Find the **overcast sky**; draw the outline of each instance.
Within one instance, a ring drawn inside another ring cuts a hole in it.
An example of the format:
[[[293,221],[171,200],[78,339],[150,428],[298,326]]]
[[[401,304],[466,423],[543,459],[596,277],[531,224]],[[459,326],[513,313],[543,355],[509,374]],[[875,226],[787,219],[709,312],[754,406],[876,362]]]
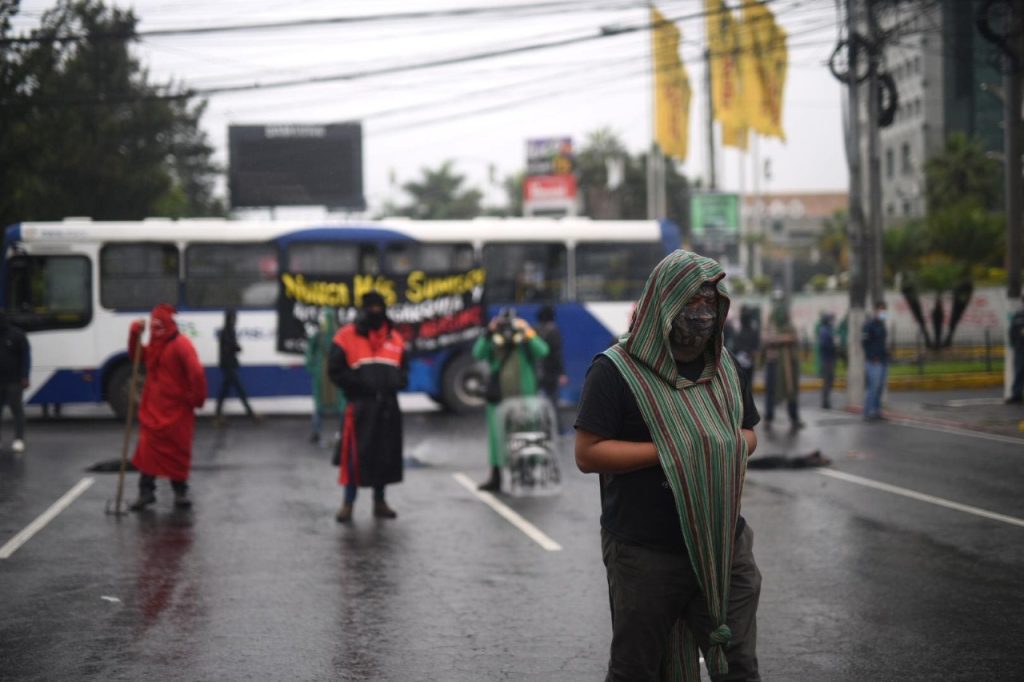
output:
[[[403,201],[399,185],[448,159],[495,203],[504,203],[504,192],[488,183],[488,168],[494,166],[498,181],[524,167],[526,139],[569,135],[579,147],[587,133],[606,126],[619,134],[633,153],[650,145],[651,116],[648,32],[632,32],[577,44],[460,64],[322,84],[212,95],[203,124],[225,165],[228,124],[364,122],[364,184],[371,209],[390,199]],[[545,3],[550,6],[526,11],[513,6],[545,4],[543,0],[370,0],[338,2],[323,0],[141,0],[111,3],[134,8],[142,31],[467,8],[492,8],[498,11],[471,16],[403,19],[254,31],[146,37],[135,49],[156,82],[175,80],[195,89],[350,73],[383,66],[407,65],[600,33],[603,27],[643,26],[647,21],[646,3],[622,0]],[[768,3],[790,36],[790,69],[784,97],[787,141],[763,140],[758,144],[762,170],[768,159],[771,178],[761,180],[761,191],[845,191],[847,178],[841,138],[841,90],[824,65],[835,44],[837,19],[833,0],[774,0]],[[690,156],[680,168],[689,177],[704,177],[707,165],[704,71],[700,56],[704,45],[703,0],[677,0],[656,3],[665,16],[677,18],[683,41],[681,51],[694,91],[690,122]],[[718,150],[719,186],[727,190],[754,189],[753,156]],[[16,29],[28,29],[53,4],[52,0],[23,0]]]

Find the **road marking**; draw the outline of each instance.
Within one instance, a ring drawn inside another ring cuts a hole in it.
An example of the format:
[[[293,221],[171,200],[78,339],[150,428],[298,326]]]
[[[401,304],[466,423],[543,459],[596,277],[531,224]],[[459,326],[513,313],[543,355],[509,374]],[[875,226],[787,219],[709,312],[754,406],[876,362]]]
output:
[[[1024,527],[1024,519],[1014,517],[993,512],[929,495],[905,488],[884,483],[839,471],[824,469],[816,469],[819,474],[852,483],[902,496],[973,515],[1017,526]]]
[[[8,558],[18,549],[71,504],[94,483],[95,479],[87,476],[81,480],[43,513],[0,548],[0,560]]]
[[[478,490],[475,482],[463,473],[453,473],[453,478],[470,492],[547,551],[562,551],[561,546],[509,507],[500,501],[491,493]]]
[[[890,419],[888,423],[931,431],[979,438],[1004,443],[1016,445],[1024,445],[1024,439],[1015,437],[957,428],[937,425],[925,424],[904,419]]]

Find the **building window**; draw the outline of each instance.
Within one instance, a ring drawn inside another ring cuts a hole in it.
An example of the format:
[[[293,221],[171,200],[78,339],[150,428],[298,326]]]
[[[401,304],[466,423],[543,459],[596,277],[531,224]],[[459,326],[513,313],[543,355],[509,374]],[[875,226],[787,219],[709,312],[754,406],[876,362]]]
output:
[[[894,153],[892,148],[887,148],[885,152],[885,173],[887,178],[893,178],[894,174]]]
[[[894,205],[890,203],[890,204],[887,205],[886,212],[888,216],[894,216],[895,212]]]
[[[910,147],[909,143],[902,143],[901,152],[901,157],[902,161],[901,165],[902,173],[906,175],[913,172],[913,167]]]
[[[904,216],[909,216],[911,213],[911,204],[909,200],[903,200],[903,212]]]

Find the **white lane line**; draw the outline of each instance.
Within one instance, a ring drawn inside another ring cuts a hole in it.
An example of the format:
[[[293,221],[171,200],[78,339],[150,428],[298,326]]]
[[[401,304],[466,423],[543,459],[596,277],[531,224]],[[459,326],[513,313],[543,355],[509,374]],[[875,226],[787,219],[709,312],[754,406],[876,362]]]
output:
[[[816,469],[819,474],[852,483],[902,496],[931,504],[1024,528],[1024,519],[1014,517],[993,512],[929,495],[905,488],[875,481],[870,479],[838,471],[825,469]]]
[[[563,547],[553,540],[517,513],[488,492],[477,490],[476,483],[463,473],[453,473],[453,478],[470,492],[547,551],[561,551]]]
[[[889,422],[900,426],[905,426],[930,431],[977,438],[1016,445],[1024,446],[1024,438],[1019,438],[997,434],[936,425],[927,424],[903,419],[890,419]]]
[[[44,512],[10,540],[0,548],[0,560],[8,558],[18,549],[71,504],[94,483],[95,479],[90,476],[82,479]]]

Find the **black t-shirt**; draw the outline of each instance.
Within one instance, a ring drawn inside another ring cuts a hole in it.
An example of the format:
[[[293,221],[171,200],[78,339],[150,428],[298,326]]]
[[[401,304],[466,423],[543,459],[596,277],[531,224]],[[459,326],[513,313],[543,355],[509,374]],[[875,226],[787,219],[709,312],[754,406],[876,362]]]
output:
[[[602,527],[619,540],[670,552],[686,552],[673,494],[661,467],[656,466],[622,474],[601,474]],[[652,438],[632,391],[609,357],[600,354],[594,360],[587,374],[581,395],[575,427],[605,438],[635,442],[652,442]],[[742,429],[751,429],[760,421],[749,383],[743,374],[739,372],[743,399]],[[697,381],[704,368],[704,359],[679,365],[680,374],[691,381]],[[737,526],[737,535],[743,528],[745,523],[741,516]]]

